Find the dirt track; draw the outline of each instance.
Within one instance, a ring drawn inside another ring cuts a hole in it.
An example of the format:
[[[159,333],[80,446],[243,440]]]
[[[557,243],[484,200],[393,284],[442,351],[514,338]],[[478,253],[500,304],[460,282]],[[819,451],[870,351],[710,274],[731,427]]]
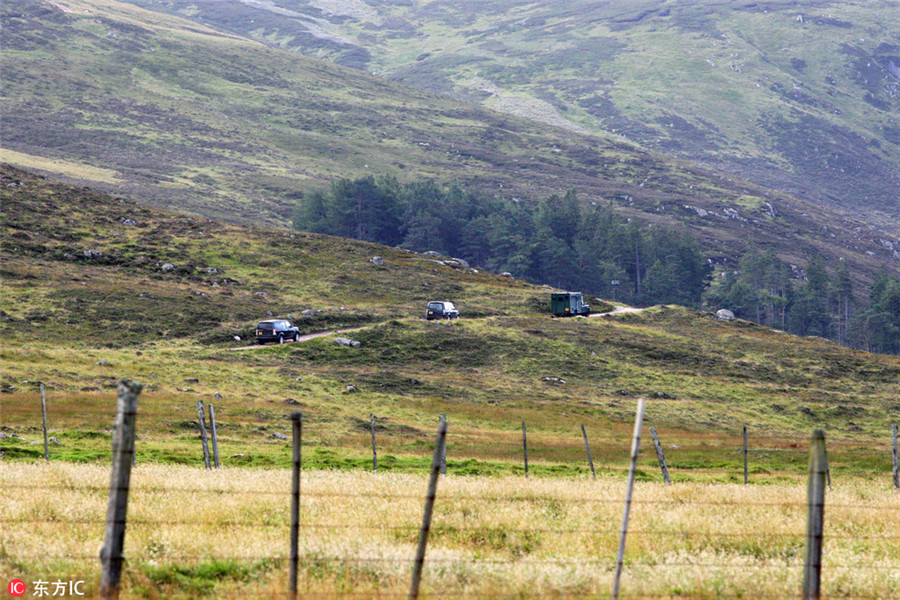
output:
[[[591,313],[589,316],[590,318],[597,317],[608,315],[612,315],[619,314],[640,312],[645,309],[624,306],[618,306],[612,311],[601,313]]]

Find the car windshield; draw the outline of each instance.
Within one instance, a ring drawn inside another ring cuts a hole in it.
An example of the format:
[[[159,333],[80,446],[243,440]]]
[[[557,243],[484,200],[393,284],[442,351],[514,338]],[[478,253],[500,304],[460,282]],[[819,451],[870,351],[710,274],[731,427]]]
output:
[[[431,302],[433,303],[429,303],[428,308],[431,309],[435,310],[439,310],[443,309],[443,303],[439,302]]]

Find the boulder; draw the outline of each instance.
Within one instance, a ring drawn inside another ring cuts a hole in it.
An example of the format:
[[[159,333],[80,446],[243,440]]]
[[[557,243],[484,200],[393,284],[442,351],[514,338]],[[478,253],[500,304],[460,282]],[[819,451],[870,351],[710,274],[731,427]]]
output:
[[[727,309],[719,309],[716,313],[716,319],[722,321],[732,321],[736,318],[733,312]]]
[[[358,341],[347,338],[341,337],[337,337],[339,338],[335,338],[335,343],[342,346],[355,347],[360,347],[361,343]]]
[[[370,259],[370,262],[377,266],[381,266],[385,263],[384,262],[383,258],[380,256],[375,256]]]
[[[170,272],[175,270],[175,266],[171,263],[165,263],[161,265],[160,270],[164,272]]]
[[[83,252],[83,256],[87,259],[95,259],[100,258],[104,255],[102,251],[90,249]]]
[[[313,316],[316,314],[316,310],[312,309],[308,309],[301,311],[301,314],[307,316]]]
[[[513,277],[512,273],[508,272],[503,272],[499,274],[502,277],[508,278],[512,279]]]
[[[353,384],[349,384],[345,386],[345,393],[355,393],[359,391],[357,387]]]
[[[465,260],[460,258],[454,257],[453,259],[463,267],[466,268],[470,268],[470,264]]]
[[[543,381],[549,383],[554,383],[565,384],[566,382],[565,380],[559,377],[547,376],[543,376],[545,377],[541,377],[541,381]]]
[[[270,434],[270,438],[272,438],[282,440],[286,440],[289,438],[285,435],[277,432]]]

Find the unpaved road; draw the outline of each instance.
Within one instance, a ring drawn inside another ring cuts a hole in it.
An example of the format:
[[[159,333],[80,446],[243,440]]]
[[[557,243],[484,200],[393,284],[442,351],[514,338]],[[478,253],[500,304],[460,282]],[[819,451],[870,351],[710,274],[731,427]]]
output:
[[[340,334],[359,330],[364,328],[364,325],[359,327],[330,330],[315,332],[303,335],[298,338],[297,343],[305,342],[309,340],[334,334]],[[609,315],[640,312],[645,309],[623,306],[618,306],[612,311],[601,313],[591,313],[588,317],[599,317]],[[262,345],[256,344],[233,348],[230,350],[245,350],[258,349],[277,344],[276,343]],[[293,341],[284,341],[285,344],[295,343]]]
[[[612,315],[619,314],[640,312],[645,309],[625,306],[616,306],[616,308],[612,311],[600,313],[591,313],[589,316],[590,318],[597,317],[608,315]]]
[[[297,343],[304,342],[313,339],[330,335],[355,331],[363,329],[363,326],[350,328],[339,329],[315,332],[299,336]],[[234,348],[230,350],[246,350],[263,348],[268,346],[279,345],[276,343],[262,345],[256,344]],[[284,344],[290,344],[295,342],[286,340]]]

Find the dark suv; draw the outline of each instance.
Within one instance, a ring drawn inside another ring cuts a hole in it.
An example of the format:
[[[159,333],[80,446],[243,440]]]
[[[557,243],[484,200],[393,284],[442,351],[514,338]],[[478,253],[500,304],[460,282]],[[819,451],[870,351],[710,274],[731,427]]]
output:
[[[455,307],[452,302],[446,301],[433,301],[428,304],[426,311],[426,319],[429,320],[446,318],[448,319],[459,318],[459,312]]]
[[[298,341],[299,335],[299,329],[287,320],[266,320],[258,323],[256,329],[256,340],[258,344],[263,344],[269,342],[274,342],[283,343],[289,339],[294,341]]]

